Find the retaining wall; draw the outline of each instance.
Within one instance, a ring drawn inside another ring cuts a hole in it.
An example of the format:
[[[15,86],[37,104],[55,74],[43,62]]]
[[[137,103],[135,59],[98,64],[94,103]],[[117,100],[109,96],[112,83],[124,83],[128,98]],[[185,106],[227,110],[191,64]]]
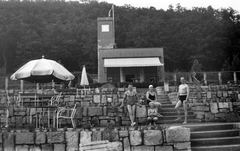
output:
[[[103,150],[114,151],[164,151],[191,150],[190,135],[190,129],[181,127],[170,127],[163,130],[161,129],[150,130],[145,127],[138,128],[136,129],[132,127],[128,128],[121,127],[117,129],[93,129],[89,131],[87,130],[64,131],[50,132],[41,131],[28,132],[30,131],[4,132],[0,133],[0,150],[9,151],[89,151],[87,150],[96,151]]]

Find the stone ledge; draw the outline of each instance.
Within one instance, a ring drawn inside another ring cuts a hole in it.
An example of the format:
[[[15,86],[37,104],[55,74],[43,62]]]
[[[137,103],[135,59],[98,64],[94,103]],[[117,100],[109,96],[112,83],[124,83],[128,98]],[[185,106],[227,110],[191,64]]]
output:
[[[180,126],[174,126],[176,127],[171,127],[167,129],[166,130],[166,142],[172,143],[179,142],[189,142],[190,140],[190,130],[189,128],[185,128]]]

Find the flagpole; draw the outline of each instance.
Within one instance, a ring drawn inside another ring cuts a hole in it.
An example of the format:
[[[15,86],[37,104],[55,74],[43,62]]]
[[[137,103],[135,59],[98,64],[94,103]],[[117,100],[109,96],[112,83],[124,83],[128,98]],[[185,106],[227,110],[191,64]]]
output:
[[[113,16],[113,31],[114,43],[115,45],[115,21],[114,8],[114,4],[112,4],[112,8]]]

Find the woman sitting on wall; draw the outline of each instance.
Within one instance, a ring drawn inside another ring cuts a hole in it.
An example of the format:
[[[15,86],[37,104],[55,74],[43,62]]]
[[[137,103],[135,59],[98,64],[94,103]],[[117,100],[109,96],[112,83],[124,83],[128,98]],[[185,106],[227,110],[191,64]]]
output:
[[[134,126],[136,124],[135,119],[136,108],[136,104],[138,101],[138,99],[137,92],[133,90],[133,88],[132,84],[129,84],[128,89],[124,94],[124,95],[121,107],[125,106],[124,105],[125,100],[126,101],[127,107],[129,114],[129,115],[131,122],[131,126]]]
[[[157,102],[157,95],[155,91],[154,90],[153,85],[149,85],[149,90],[146,94],[147,104],[152,103],[158,108],[159,117],[163,117],[162,116],[160,113],[160,112],[162,105],[160,102]]]

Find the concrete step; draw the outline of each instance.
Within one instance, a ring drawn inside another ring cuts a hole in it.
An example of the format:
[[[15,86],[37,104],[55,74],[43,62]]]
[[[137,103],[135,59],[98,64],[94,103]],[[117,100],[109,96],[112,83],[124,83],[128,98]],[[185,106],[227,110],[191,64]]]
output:
[[[178,118],[177,114],[176,116],[167,116],[159,117],[159,120],[165,120],[163,121],[168,120],[174,120]],[[194,119],[197,117],[194,115],[188,115],[188,119]],[[181,115],[182,121],[184,119],[184,115]]]
[[[240,130],[235,129],[232,129],[228,130],[221,130],[205,131],[201,131],[191,132],[191,139],[207,138],[211,138],[226,137],[230,137],[239,136],[239,134]]]
[[[160,124],[182,124],[184,121],[183,117],[182,120],[178,121],[170,120],[159,120],[155,123]],[[188,119],[188,124],[191,123],[199,123],[202,122],[196,119]]]
[[[240,144],[237,144],[233,145],[221,145],[209,146],[193,147],[190,149],[193,151],[240,151]]]
[[[169,98],[157,98],[158,101],[169,101],[170,102]]]
[[[163,101],[165,102],[161,101],[157,101],[161,103],[162,104],[171,105],[173,104],[169,101]]]
[[[164,116],[176,116],[179,115],[175,112],[177,111],[171,112],[170,112],[164,111],[166,112],[162,112],[160,113]],[[188,115],[193,115],[195,114],[191,111],[188,111]],[[184,115],[184,111],[182,111],[181,110],[180,115]]]
[[[162,104],[162,107],[165,108],[175,108],[176,105],[172,104]]]
[[[195,139],[191,139],[191,145],[192,147],[203,146],[207,146],[222,145],[231,145],[240,144],[240,136],[235,137],[237,136],[233,137],[228,137],[212,138],[205,138]]]
[[[168,98],[168,94],[157,94],[158,97],[163,97]]]
[[[207,131],[222,130],[231,130],[235,127],[233,127],[233,123],[208,123],[210,124],[195,125],[188,125],[185,127],[190,128],[191,132],[202,131]]]
[[[165,108],[165,107],[161,109],[161,112],[176,112],[176,109],[174,108]],[[183,111],[183,107],[180,107],[179,110],[182,111]],[[187,108],[188,111],[191,111],[191,108]]]

